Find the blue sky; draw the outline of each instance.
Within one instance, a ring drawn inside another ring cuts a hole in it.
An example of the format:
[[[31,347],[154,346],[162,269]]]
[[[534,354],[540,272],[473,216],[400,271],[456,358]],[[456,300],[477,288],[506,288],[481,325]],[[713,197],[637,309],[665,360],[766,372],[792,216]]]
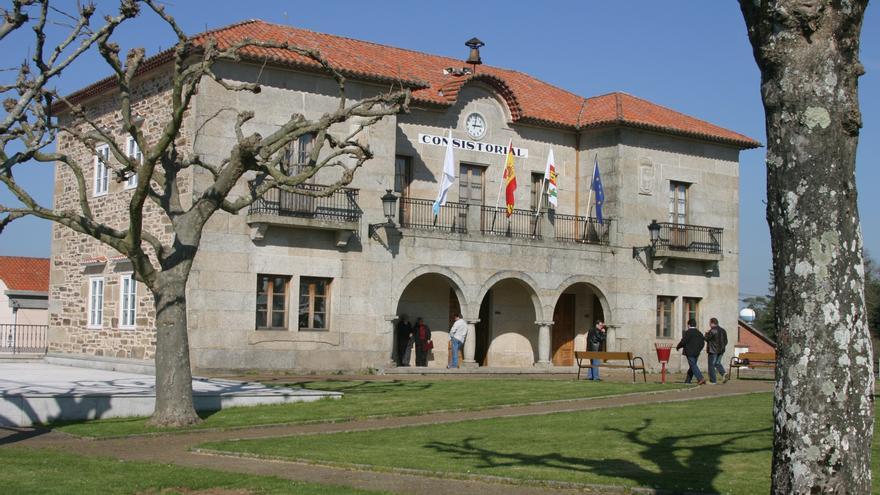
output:
[[[166,6],[186,31],[192,33],[252,18],[463,59],[468,55],[464,42],[475,35],[487,44],[480,50],[484,63],[519,70],[585,97],[621,90],[766,142],[759,89],[759,77],[737,1],[679,0],[675,2],[656,2],[648,0],[511,2],[484,0],[480,2],[343,1],[299,2],[265,1],[260,2],[175,0]],[[863,124],[857,162],[859,202],[865,244],[876,260],[880,258],[880,194],[872,194],[871,188],[880,182],[880,172],[873,157],[880,156],[880,12],[876,5],[869,5],[863,30],[861,59],[868,73],[859,80]],[[740,290],[743,295],[766,294],[771,259],[769,233],[765,217],[764,148],[741,153],[740,229]],[[14,223],[0,237],[0,255],[50,256],[50,229],[44,222],[28,220]],[[123,52],[132,46],[144,46],[150,55],[170,45],[174,37],[150,14],[121,33]],[[109,73],[96,57],[90,57],[67,72],[57,86],[63,92],[73,91]],[[49,167],[21,175],[22,182],[46,204],[51,204],[52,174]],[[19,38],[6,41],[0,56],[0,68],[15,67],[25,56],[26,40]],[[105,13],[118,2],[97,0],[99,12]],[[0,202],[9,197],[0,191]]]

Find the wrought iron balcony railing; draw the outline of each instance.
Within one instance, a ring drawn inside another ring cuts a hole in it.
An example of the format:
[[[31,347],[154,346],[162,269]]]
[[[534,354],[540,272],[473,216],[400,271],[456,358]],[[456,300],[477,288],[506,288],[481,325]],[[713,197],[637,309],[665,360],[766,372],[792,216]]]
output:
[[[588,217],[560,214],[556,214],[552,217],[555,228],[555,238],[560,241],[585,243],[590,244],[609,245],[610,239],[611,224],[614,220],[610,218],[603,218],[603,223],[599,223],[598,219],[594,217]]]
[[[399,223],[402,228],[441,231],[456,233],[467,233],[467,219],[468,205],[463,203],[454,203],[448,202],[444,205],[440,206],[438,214],[434,216],[433,207],[434,201],[430,200],[401,197],[400,202]]]
[[[267,192],[264,196],[253,203],[249,210],[249,215],[271,215],[306,218],[343,222],[358,221],[363,214],[358,204],[358,190],[350,188],[341,188],[326,196],[314,196],[279,190],[275,189]],[[297,188],[314,193],[320,193],[327,190],[329,186],[310,184],[300,184]]]
[[[515,209],[509,218],[504,207],[481,206],[481,232],[486,235],[493,235],[537,239],[541,239],[541,218],[545,213],[537,214],[530,210]]]
[[[655,247],[656,251],[673,251],[687,253],[700,253],[716,255],[722,254],[723,228],[671,223],[660,223],[661,228],[659,238]]]

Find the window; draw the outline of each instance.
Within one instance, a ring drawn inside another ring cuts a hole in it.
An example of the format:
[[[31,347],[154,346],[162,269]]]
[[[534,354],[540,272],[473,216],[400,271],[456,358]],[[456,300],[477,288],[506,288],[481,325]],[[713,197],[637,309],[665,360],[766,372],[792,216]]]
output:
[[[142,153],[135,139],[129,136],[127,142],[126,152],[128,157],[134,159],[139,165],[142,161]],[[127,189],[137,187],[137,172],[133,173],[130,173],[125,183],[125,188]]]
[[[543,173],[531,173],[531,184],[530,207],[531,211],[536,211],[541,204],[543,197],[542,190],[544,175]]]
[[[688,209],[687,200],[687,194],[688,184],[680,182],[670,181],[669,186],[668,219],[670,223],[682,225],[687,224],[687,213]]]
[[[109,176],[109,169],[107,165],[109,161],[109,147],[106,145],[102,145],[96,148],[96,153],[94,159],[94,187],[93,196],[98,196],[106,194],[108,190]]]
[[[315,136],[312,134],[305,134],[294,141],[288,144],[284,151],[283,161],[282,165],[288,175],[296,175],[303,172],[310,164],[310,155],[313,149]]]
[[[103,320],[103,299],[104,279],[101,277],[90,277],[89,282],[88,309],[88,328],[101,328]]]
[[[329,291],[331,280],[326,278],[301,277],[300,282],[299,317],[299,329],[304,330],[325,330],[329,327],[327,319]]]
[[[403,156],[397,155],[395,161],[394,192],[399,193],[401,197],[409,197],[409,188],[412,181],[412,175],[411,158],[407,156]]]
[[[657,317],[656,338],[673,338],[673,318],[675,297],[659,296],[657,299]]]
[[[460,164],[459,191],[459,202],[474,205],[482,205],[484,200],[483,183],[484,185],[484,167],[474,165]]]
[[[688,328],[687,323],[690,319],[694,319],[699,327],[700,323],[699,310],[699,306],[700,298],[683,298],[683,323],[682,328],[684,329]]]
[[[287,299],[290,277],[275,275],[257,275],[256,329],[287,329]]]
[[[136,309],[136,281],[131,273],[120,277],[120,327],[125,328],[133,328],[135,325]]]

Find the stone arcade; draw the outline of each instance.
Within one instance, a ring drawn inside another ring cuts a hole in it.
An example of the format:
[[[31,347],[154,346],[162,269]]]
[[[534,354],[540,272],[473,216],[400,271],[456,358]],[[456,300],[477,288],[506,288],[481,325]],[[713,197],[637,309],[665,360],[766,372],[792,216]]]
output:
[[[447,333],[453,312],[461,311],[470,328],[463,356],[466,366],[572,368],[574,349],[585,349],[585,332],[597,317],[609,323],[608,350],[631,350],[656,367],[653,343],[676,341],[690,316],[705,326],[712,315],[734,327],[738,308],[738,151],[760,145],[753,139],[623,93],[583,98],[516,71],[481,65],[474,71],[444,69],[464,66],[463,61],[251,20],[211,32],[224,40],[277,39],[319,50],[348,77],[347,91],[351,99],[371,95],[401,83],[413,88],[412,112],[381,120],[364,136],[376,157],[357,173],[351,187],[323,199],[273,192],[237,216],[218,212],[207,228],[188,286],[191,355],[194,370],[356,370],[388,367],[394,358],[394,328],[400,315],[422,316],[433,330],[435,346],[428,367],[447,366]],[[154,357],[152,299],[144,287],[131,279],[127,261],[96,241],[54,226],[50,296],[50,353],[148,361]],[[184,128],[185,146],[206,158],[221,159],[234,143],[234,114],[223,107],[254,109],[250,130],[269,134],[296,111],[311,119],[336,106],[335,85],[325,74],[292,59],[248,60],[216,67],[221,76],[238,81],[260,81],[261,94],[233,94],[209,80],[203,81]],[[137,108],[145,130],[158,128],[155,112],[168,96],[168,68],[159,54],[140,77]],[[96,169],[88,194],[96,214],[124,225],[127,183],[108,180]],[[70,96],[110,128],[118,125],[116,97],[105,79]],[[516,150],[517,209],[508,220],[498,199],[505,149],[511,139]],[[446,151],[442,141],[452,129],[458,176],[438,217],[431,214]],[[549,149],[556,155],[559,205],[555,211],[535,210]],[[589,186],[594,162],[598,163],[605,189],[604,224],[591,217]],[[56,208],[75,203],[64,169],[57,167],[55,194]],[[395,226],[385,226],[381,198],[388,188],[397,193]],[[88,150],[62,138],[58,148],[86,159],[102,150]],[[651,243],[647,226],[654,218],[662,225],[655,249],[632,252]],[[208,173],[189,170],[187,194],[200,190]],[[289,151],[294,167],[310,144],[305,138]],[[151,229],[162,235],[162,219],[153,216]],[[303,187],[322,188],[322,175]]]

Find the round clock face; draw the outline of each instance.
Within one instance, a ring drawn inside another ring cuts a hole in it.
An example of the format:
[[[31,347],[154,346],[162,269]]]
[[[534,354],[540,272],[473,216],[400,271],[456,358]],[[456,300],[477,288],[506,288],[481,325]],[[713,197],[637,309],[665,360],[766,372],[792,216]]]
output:
[[[486,135],[487,127],[484,117],[478,113],[471,113],[466,120],[466,129],[468,134],[475,139],[479,139]]]

